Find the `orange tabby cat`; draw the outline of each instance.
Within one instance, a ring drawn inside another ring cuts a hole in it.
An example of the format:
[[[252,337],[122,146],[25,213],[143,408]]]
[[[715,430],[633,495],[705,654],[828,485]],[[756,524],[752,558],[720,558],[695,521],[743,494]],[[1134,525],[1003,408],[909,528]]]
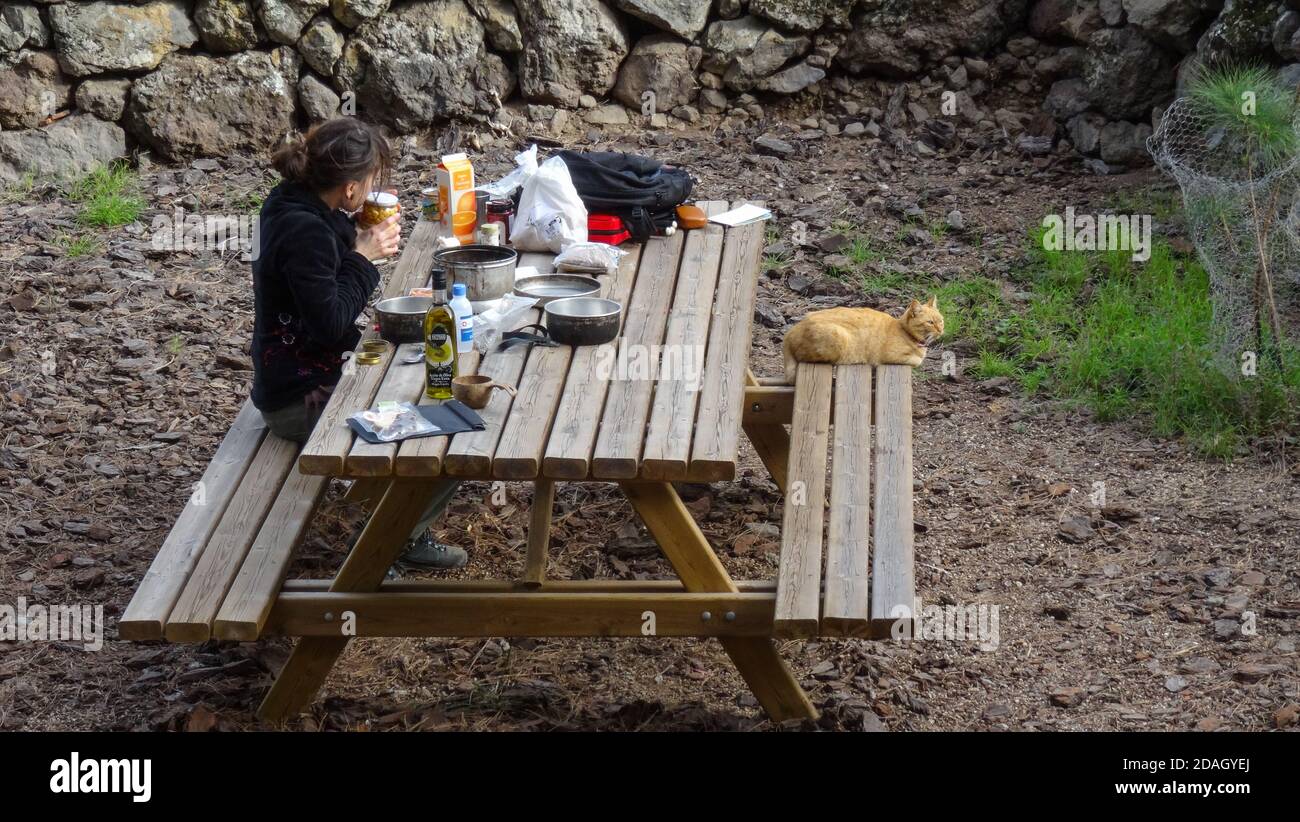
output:
[[[945,321],[937,308],[937,298],[933,297],[925,305],[913,299],[901,317],[895,318],[883,312],[865,308],[836,308],[812,312],[786,333],[783,346],[786,376],[789,381],[794,382],[796,362],[810,362],[840,364],[902,364],[914,367],[920,365],[926,353],[926,346],[943,334]]]

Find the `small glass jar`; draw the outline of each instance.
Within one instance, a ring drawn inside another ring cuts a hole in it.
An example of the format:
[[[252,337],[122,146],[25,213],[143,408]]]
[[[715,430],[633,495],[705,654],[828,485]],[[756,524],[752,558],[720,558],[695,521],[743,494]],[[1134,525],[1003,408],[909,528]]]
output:
[[[514,213],[514,202],[507,198],[489,200],[484,222],[501,224],[501,245],[506,243],[510,234],[510,226]]]

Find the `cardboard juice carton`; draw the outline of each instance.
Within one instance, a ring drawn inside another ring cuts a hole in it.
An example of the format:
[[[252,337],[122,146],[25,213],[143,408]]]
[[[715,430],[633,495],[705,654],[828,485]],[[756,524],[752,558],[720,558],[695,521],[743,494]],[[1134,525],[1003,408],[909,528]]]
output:
[[[443,156],[436,170],[436,174],[441,223],[448,233],[464,232],[468,221],[470,233],[476,212],[476,194],[474,190],[474,176],[471,162],[464,153]]]

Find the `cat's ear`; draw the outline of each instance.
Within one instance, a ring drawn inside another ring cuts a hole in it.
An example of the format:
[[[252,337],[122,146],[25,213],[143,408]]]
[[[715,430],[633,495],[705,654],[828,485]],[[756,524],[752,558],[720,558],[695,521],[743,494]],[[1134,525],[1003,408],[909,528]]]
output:
[[[927,304],[928,308],[937,309],[937,295],[932,295],[930,299]]]
[[[916,309],[921,305],[917,300],[913,298],[904,313],[904,316],[909,316],[915,313]]]

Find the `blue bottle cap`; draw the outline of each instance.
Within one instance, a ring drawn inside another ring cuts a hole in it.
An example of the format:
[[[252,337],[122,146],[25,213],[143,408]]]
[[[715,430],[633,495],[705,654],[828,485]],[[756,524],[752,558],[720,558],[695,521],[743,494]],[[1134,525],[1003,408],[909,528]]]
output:
[[[467,286],[463,283],[455,283],[452,287],[452,291],[453,297],[464,296],[467,294]]]

